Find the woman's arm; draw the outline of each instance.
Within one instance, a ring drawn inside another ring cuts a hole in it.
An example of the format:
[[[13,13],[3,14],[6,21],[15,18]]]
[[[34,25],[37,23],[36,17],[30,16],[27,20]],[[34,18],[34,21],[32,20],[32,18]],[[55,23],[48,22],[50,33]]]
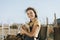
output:
[[[41,25],[37,23],[38,24],[34,24],[34,25],[31,32],[28,32],[24,30],[21,31],[23,31],[25,35],[27,35],[31,37],[34,37],[34,33],[35,34],[37,30],[39,30]]]
[[[35,31],[39,28],[37,27],[33,27],[33,28],[31,32],[27,32],[27,31],[22,29],[22,33],[23,31],[25,35],[32,37],[34,37],[34,35]]]

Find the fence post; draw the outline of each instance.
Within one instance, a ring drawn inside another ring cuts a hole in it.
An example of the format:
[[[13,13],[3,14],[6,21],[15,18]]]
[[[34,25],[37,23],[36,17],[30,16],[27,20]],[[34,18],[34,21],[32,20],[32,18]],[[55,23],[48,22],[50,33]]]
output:
[[[10,34],[10,25],[9,23],[8,30],[9,28],[9,33],[7,34]]]
[[[56,13],[54,13],[54,27],[57,27],[57,24]]]
[[[4,25],[2,25],[2,40],[4,40]]]
[[[47,31],[47,36],[46,40],[48,40],[48,35],[49,37],[48,32],[48,17],[46,17],[46,21]]]

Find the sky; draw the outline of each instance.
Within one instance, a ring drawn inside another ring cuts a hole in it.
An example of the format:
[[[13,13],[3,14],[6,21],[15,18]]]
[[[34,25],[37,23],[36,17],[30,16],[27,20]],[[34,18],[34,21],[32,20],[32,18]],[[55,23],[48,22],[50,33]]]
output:
[[[46,17],[48,17],[48,22],[50,23],[48,24],[53,23],[54,19],[54,13],[56,13],[57,18],[60,18],[60,0],[0,0],[0,23],[4,24],[5,23],[9,24],[16,23],[25,23],[30,20],[29,19],[27,16],[26,12],[24,11],[29,7],[31,7],[35,8],[36,12],[37,12],[38,18],[42,24],[45,24],[46,22]]]

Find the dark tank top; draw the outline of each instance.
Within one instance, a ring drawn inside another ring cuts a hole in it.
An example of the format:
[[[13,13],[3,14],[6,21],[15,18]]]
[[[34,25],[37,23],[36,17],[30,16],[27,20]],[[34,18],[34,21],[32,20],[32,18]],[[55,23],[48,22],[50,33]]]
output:
[[[30,32],[31,32],[33,27],[30,27]]]

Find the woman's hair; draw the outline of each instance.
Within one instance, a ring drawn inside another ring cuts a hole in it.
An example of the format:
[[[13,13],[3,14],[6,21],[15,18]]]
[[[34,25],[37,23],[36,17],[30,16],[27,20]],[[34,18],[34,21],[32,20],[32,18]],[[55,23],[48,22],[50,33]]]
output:
[[[34,8],[30,7],[29,6],[26,10],[26,12],[30,10],[32,10],[35,14],[35,18],[37,18],[37,14]]]

